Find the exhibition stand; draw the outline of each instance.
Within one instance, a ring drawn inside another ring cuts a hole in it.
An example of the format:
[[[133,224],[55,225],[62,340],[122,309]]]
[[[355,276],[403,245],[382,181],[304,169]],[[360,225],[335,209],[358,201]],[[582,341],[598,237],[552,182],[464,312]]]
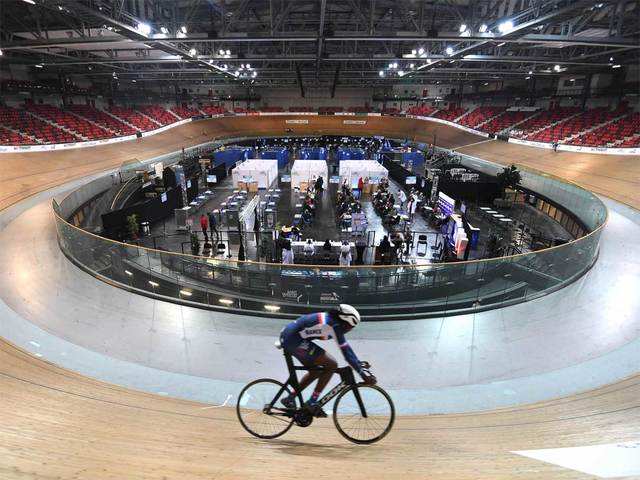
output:
[[[369,183],[377,184],[383,178],[388,178],[388,173],[387,169],[377,162],[373,160],[344,160],[340,162],[339,167],[340,182],[343,183],[346,181],[352,187],[356,187],[360,178],[365,179],[369,179]]]
[[[246,188],[251,191],[254,188],[268,188],[277,179],[278,173],[278,160],[256,159],[250,159],[236,166],[232,172],[233,185],[237,188]]]
[[[296,160],[293,165],[291,171],[291,187],[305,190],[308,185],[313,182],[319,177],[323,178],[325,187],[329,182],[327,161],[321,160]]]
[[[279,148],[265,149],[260,152],[260,156],[262,159],[277,160],[277,164],[278,168],[282,168],[286,166],[289,162],[289,153],[288,149],[284,148]]]

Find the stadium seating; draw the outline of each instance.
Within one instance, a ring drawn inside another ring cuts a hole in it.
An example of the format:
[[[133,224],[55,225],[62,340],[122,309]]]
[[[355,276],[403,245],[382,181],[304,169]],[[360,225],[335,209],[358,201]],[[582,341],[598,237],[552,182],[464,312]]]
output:
[[[39,104],[29,106],[29,110],[41,117],[45,118],[79,136],[84,140],[94,140],[108,138],[114,135],[103,128],[73,114],[52,105]]]
[[[468,113],[459,120],[458,121],[459,124],[472,128],[478,127],[478,126],[492,118],[504,112],[506,108],[504,107],[496,107],[482,106],[484,107],[479,107]]]
[[[27,111],[19,110],[9,107],[0,107],[0,125],[9,127],[22,133],[36,138],[43,143],[70,143],[80,141],[80,138],[72,134],[66,132],[55,126],[45,122],[31,115]]]
[[[127,122],[136,128],[141,131],[149,131],[158,128],[159,125],[141,114],[132,109],[114,106],[109,108],[109,113]]]
[[[35,141],[28,137],[22,135],[6,128],[0,127],[0,144],[5,145],[26,145],[38,143]]]
[[[210,105],[206,105],[201,107],[201,109],[205,114],[212,115],[219,115],[227,113],[226,109],[222,106]]]
[[[456,108],[451,108],[447,110],[439,110],[435,115],[434,113],[434,118],[437,118],[449,121],[453,121],[457,118],[463,115],[467,110],[459,107],[454,107]]]
[[[368,113],[373,112],[373,108],[366,106],[352,106],[348,107],[348,112],[355,113]]]
[[[322,114],[326,114],[337,113],[344,111],[344,108],[341,106],[324,106],[318,108],[318,112]]]
[[[174,123],[179,120],[175,116],[168,112],[163,108],[159,106],[155,105],[141,106],[137,110],[145,115],[146,115],[162,125],[168,125]]]
[[[562,121],[573,115],[577,114],[581,110],[576,107],[566,107],[562,108],[555,108],[550,110],[546,110],[528,120],[517,127],[519,133],[518,136],[526,138],[529,135],[539,130],[547,128],[551,124]]]
[[[289,112],[315,112],[318,110],[314,107],[306,106],[293,106],[288,108]]]
[[[283,107],[275,106],[264,106],[259,109],[261,112],[272,113],[280,112],[284,112],[284,108]]]
[[[618,111],[612,112],[605,108],[597,108],[584,111],[575,116],[569,118],[529,136],[528,140],[547,142],[561,142],[583,131],[608,121],[625,113],[622,111]]]
[[[622,147],[635,147],[640,145],[640,113],[633,113],[611,123],[609,123],[589,132],[586,132],[568,142],[570,144],[597,147],[609,146]]]
[[[175,107],[170,110],[177,115],[182,119],[187,119],[195,116],[202,115],[202,113],[198,110],[190,108],[184,107]]]
[[[513,126],[538,113],[534,111],[505,111],[504,113],[492,119],[479,128],[484,132],[496,134],[497,133]]]
[[[420,116],[430,116],[438,110],[433,107],[423,104],[421,105],[413,106],[407,109],[407,114],[411,115]]]
[[[137,132],[135,129],[101,110],[95,108],[89,105],[70,105],[69,110],[78,115],[100,125],[104,128],[114,133],[110,136],[124,136],[133,135]]]

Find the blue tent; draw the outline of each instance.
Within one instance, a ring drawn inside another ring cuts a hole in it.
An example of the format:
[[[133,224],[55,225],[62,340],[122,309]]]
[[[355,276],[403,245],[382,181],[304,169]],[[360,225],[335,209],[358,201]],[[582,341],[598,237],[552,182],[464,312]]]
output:
[[[299,150],[299,156],[298,154],[299,159],[306,160],[325,160],[328,158],[327,153],[327,149],[323,147],[304,147]]]
[[[365,151],[361,148],[339,147],[337,151],[337,158],[339,161],[344,160],[361,160],[365,159]]]
[[[224,163],[227,169],[239,162],[247,159],[254,158],[254,149],[247,147],[234,147],[214,152],[213,157],[215,167]]]
[[[284,148],[274,148],[270,149],[265,149],[261,151],[260,158],[265,159],[274,159],[278,160],[278,167],[282,168],[288,164],[289,160],[289,153],[288,149]]]

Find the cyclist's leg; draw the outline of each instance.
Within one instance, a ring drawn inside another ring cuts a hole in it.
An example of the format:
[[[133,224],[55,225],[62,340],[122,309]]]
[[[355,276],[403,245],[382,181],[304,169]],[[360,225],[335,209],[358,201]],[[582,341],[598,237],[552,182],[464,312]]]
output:
[[[337,366],[337,362],[331,355],[324,351],[315,359],[315,365],[324,367],[325,370],[318,372],[320,374],[316,386],[312,395],[312,399],[313,401],[317,400],[324,389],[329,382]]]

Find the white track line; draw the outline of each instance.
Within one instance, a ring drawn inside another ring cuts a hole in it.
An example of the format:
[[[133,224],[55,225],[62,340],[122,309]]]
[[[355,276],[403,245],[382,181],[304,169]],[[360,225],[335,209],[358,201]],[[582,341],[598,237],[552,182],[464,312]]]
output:
[[[216,408],[220,408],[226,406],[227,402],[232,398],[232,394],[228,394],[224,402],[220,405],[214,405],[200,408],[200,410],[206,410]]]
[[[463,148],[488,142],[495,141],[497,140],[495,139],[487,139],[487,140],[476,142],[451,149],[453,151]]]

